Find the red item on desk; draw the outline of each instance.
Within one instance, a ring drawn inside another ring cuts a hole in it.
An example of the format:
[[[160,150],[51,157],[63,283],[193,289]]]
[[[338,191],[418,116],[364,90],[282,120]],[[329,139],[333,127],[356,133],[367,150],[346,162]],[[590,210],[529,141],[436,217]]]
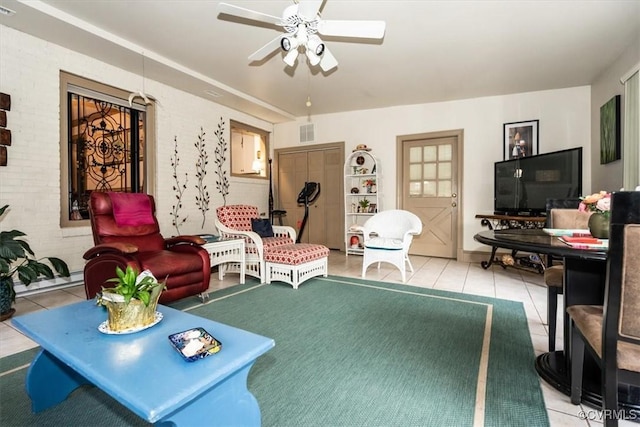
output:
[[[583,237],[563,236],[562,239],[567,242],[570,243],[575,243],[596,244],[600,244],[604,243],[600,239],[593,237]]]

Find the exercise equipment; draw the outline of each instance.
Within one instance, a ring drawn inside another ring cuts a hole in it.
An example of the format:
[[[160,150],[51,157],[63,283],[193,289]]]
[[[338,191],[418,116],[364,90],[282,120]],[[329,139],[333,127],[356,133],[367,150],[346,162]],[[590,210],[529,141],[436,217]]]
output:
[[[274,225],[275,218],[277,217],[279,225],[283,225],[282,217],[287,215],[285,210],[274,210],[273,186],[272,173],[272,160],[270,157],[268,161],[269,165],[269,196],[268,200],[269,206],[269,218],[272,225]]]
[[[304,216],[297,236],[296,243],[300,243],[306,224],[308,218],[309,210],[309,204],[314,203],[320,195],[320,184],[315,182],[305,182],[305,185],[299,194],[297,200],[297,204],[304,204],[305,210]]]

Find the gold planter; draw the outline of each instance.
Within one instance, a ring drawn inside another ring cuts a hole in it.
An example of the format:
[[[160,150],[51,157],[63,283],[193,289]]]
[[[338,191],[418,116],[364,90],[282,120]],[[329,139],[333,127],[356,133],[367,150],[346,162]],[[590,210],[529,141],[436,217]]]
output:
[[[152,324],[155,320],[155,314],[158,300],[160,293],[158,293],[157,297],[146,306],[142,301],[135,299],[131,299],[127,304],[121,295],[104,292],[101,299],[103,305],[107,308],[108,316],[108,326],[111,332],[115,332],[133,329],[140,329]]]

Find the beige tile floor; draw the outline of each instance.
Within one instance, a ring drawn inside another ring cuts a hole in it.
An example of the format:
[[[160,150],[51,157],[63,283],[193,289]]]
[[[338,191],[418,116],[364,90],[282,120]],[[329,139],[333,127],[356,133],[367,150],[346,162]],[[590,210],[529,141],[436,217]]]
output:
[[[533,345],[537,356],[547,350],[548,331],[546,323],[546,291],[541,275],[521,270],[493,267],[488,270],[482,269],[478,263],[467,263],[444,259],[412,256],[411,260],[414,267],[414,273],[407,272],[407,284],[420,287],[431,288],[519,301],[523,303],[527,316]],[[545,401],[552,427],[577,426],[598,426],[603,424],[597,420],[599,413],[586,406],[575,406],[571,404],[569,398],[541,381]],[[50,291],[26,297],[19,297],[14,306],[18,315],[59,306],[85,299],[83,287],[78,286],[69,288]],[[0,326],[0,357],[32,348],[35,344],[12,327],[11,320],[6,320]],[[362,259],[358,256],[345,256],[344,252],[332,251],[329,258],[329,274],[350,277],[360,277]],[[367,279],[394,282],[400,282],[400,273],[391,266],[383,265],[379,271],[374,265],[368,268]],[[234,274],[227,275],[223,281],[219,281],[215,273],[211,279],[210,290],[220,289],[236,284],[238,276]],[[557,347],[562,348],[562,327],[557,333]],[[591,416],[589,421],[578,418],[582,410]],[[624,421],[619,424],[624,427],[639,426],[634,423]],[[558,324],[561,324],[561,313],[558,313]],[[563,307],[560,300],[559,307]]]

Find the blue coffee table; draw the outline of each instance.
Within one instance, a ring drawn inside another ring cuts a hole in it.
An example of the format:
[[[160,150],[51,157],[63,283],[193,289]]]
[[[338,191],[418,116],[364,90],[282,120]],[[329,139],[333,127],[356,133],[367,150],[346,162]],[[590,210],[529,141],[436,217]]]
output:
[[[109,335],[98,331],[98,327],[106,318],[106,310],[90,300],[75,304],[16,317],[11,320],[17,328],[40,345],[42,349],[31,364],[26,377],[26,387],[34,412],[42,411],[65,400],[72,391],[84,384],[91,384],[99,388],[148,422],[181,425],[261,425],[260,411],[256,398],[247,390],[247,376],[256,359],[276,345],[272,339],[163,306],[157,306],[164,318],[157,325],[142,331],[125,335]],[[194,327],[202,327],[222,343],[222,350],[215,355],[189,363],[169,344],[168,336]]]

